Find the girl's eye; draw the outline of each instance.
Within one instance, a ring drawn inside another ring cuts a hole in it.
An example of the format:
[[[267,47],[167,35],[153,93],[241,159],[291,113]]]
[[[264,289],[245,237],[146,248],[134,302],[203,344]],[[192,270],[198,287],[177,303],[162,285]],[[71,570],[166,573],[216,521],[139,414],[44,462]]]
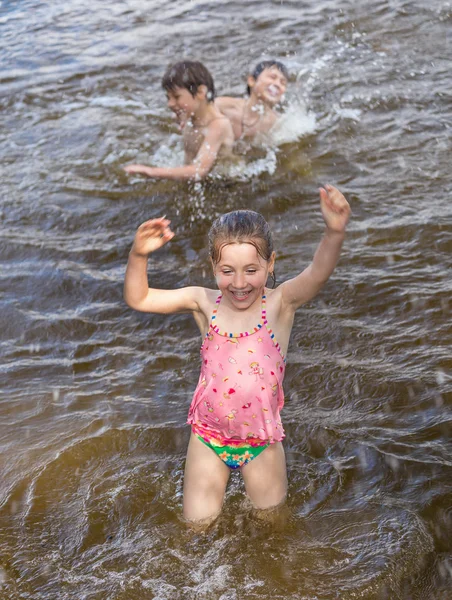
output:
[[[256,273],[256,270],[254,269],[248,269],[247,272],[248,274],[252,274]]]
[[[228,275],[232,273],[232,271],[228,270],[224,270],[221,272],[225,275]]]

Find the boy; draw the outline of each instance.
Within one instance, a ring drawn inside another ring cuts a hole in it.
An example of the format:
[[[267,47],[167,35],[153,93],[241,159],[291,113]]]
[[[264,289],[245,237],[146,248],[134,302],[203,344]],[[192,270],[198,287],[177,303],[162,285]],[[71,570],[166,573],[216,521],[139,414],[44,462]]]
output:
[[[150,167],[136,164],[125,167],[125,171],[129,174],[140,174],[157,179],[190,180],[199,180],[205,178],[214,165],[217,158],[231,154],[234,137],[231,123],[216,107],[214,103],[215,91],[212,76],[202,63],[194,61],[183,61],[170,66],[165,73],[162,80],[162,87],[167,92],[168,107],[174,112],[182,130],[186,165],[172,168],[161,167]]]
[[[247,90],[248,98],[220,97],[216,99],[215,105],[230,121],[232,125],[235,139],[253,139],[259,134],[264,134],[268,133],[276,121],[278,116],[274,109],[277,104],[281,102],[287,86],[288,74],[286,67],[280,62],[276,60],[266,60],[257,64],[253,72],[247,77]]]

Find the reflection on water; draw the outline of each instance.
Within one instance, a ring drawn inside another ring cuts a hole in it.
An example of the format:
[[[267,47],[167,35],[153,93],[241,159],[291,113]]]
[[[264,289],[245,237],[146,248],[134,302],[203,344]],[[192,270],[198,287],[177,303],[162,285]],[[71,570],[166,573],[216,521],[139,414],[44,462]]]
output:
[[[102,7],[78,1],[55,5],[30,1],[1,3],[0,133],[2,193],[0,201],[0,315],[1,375],[0,598],[172,599],[449,599],[452,586],[450,276],[451,223],[449,151],[450,100],[449,33],[452,14],[449,2],[350,2],[322,0],[315,5],[285,2],[114,2]],[[182,479],[188,432],[184,422],[198,374],[199,333],[187,316],[137,315],[122,303],[122,283],[127,255],[136,226],[146,218],[167,213],[177,235],[150,263],[149,274],[156,286],[212,285],[204,239],[212,218],[229,209],[248,207],[261,211],[274,229],[279,282],[309,262],[322,230],[315,188],[329,180],[345,190],[354,213],[340,265],[321,295],[298,312],[288,358],[284,416],[290,496],[285,509],[272,523],[260,520],[247,505],[240,476],[233,475],[222,516],[203,534],[187,531],[181,517]],[[213,73],[219,94],[241,94],[248,67],[266,56],[283,58],[292,74],[285,114],[270,146],[249,151],[225,171],[219,168],[203,186],[126,178],[121,167],[131,161],[181,164],[181,142],[160,89],[160,78],[169,61],[185,56],[203,60]]]

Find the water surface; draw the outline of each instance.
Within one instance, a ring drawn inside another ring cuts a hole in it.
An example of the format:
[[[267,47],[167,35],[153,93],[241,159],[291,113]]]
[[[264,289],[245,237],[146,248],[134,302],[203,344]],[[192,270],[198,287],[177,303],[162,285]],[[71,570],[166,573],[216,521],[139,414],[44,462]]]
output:
[[[0,597],[7,599],[134,599],[449,600],[452,586],[451,369],[450,269],[452,216],[450,161],[451,102],[450,37],[452,10],[450,2],[321,0],[317,2],[267,1],[90,2],[70,0],[64,3],[3,1],[0,5],[0,138],[2,194],[0,200],[0,322],[1,376]],[[247,207],[262,211],[274,230],[279,282],[307,265],[322,233],[317,187],[327,181],[341,187],[352,205],[353,215],[340,264],[323,292],[297,314],[288,359],[284,412],[289,478],[287,512],[275,523],[260,522],[246,504],[240,477],[231,478],[224,511],[215,526],[203,535],[187,531],[180,517],[184,458],[189,432],[184,423],[198,375],[199,333],[188,316],[138,315],[123,304],[122,289],[125,265],[135,229],[144,219],[163,214],[170,216],[177,237],[150,261],[149,274],[155,286],[213,285],[207,261],[206,233],[213,217],[226,210]],[[250,154],[234,175],[216,177],[202,186],[126,178],[121,167],[129,162],[178,164],[181,140],[165,104],[159,81],[168,62],[186,57],[202,60],[213,73],[219,94],[242,94],[248,68],[268,55],[284,60],[291,74],[286,122],[278,147]]]

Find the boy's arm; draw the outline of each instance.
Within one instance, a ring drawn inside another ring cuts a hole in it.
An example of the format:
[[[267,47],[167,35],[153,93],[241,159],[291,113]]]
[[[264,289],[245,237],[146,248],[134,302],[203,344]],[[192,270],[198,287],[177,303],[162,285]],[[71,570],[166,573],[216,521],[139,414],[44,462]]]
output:
[[[124,297],[127,304],[132,308],[139,311],[166,314],[180,312],[197,312],[199,308],[199,302],[203,288],[189,287],[172,290],[164,290],[148,288],[147,263],[148,255],[162,246],[175,236],[169,227],[170,221],[164,218],[150,220],[144,223],[138,228],[132,248],[130,252],[126,271],[124,287]]]
[[[161,179],[184,180],[200,180],[206,177],[212,168],[222,145],[226,140],[230,123],[225,119],[218,119],[209,125],[203,142],[192,164],[184,166],[171,168],[161,167],[150,167],[143,165],[130,165],[124,168],[128,174],[141,174],[152,178]]]
[[[300,306],[314,297],[328,280],[334,270],[340,255],[342,245],[345,235],[345,230],[350,214],[350,206],[342,194],[334,186],[326,185],[325,189],[321,188],[320,193],[321,207],[326,226],[326,230],[310,265],[298,276],[284,283],[280,287],[281,296],[283,304],[292,310],[296,310]]]

